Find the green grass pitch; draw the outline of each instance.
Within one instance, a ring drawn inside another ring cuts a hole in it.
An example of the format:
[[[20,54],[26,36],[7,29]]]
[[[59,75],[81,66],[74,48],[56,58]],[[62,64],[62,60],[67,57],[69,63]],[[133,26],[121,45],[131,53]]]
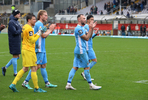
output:
[[[48,62],[47,65],[47,69],[49,81],[53,84],[57,84],[59,86],[56,88],[45,88],[45,84],[41,75],[40,70],[38,70],[38,80],[40,88],[47,90],[47,93],[34,93],[33,90],[28,90],[20,86],[26,77],[28,72],[24,74],[16,86],[20,93],[14,93],[9,89],[9,85],[10,85],[14,78],[13,73],[13,66],[11,65],[7,70],[5,78],[2,74],[2,71],[0,71],[0,100],[148,100],[148,43],[148,39],[125,39],[119,38],[101,37],[97,37],[93,39],[93,47],[97,57],[98,62],[90,71],[91,77],[95,79],[92,83],[103,86],[101,90],[90,90],[87,82],[83,80],[82,76],[80,75],[83,69],[79,69],[76,73],[74,78],[72,82],[72,86],[76,88],[76,91],[70,90],[65,90],[65,86],[67,82],[68,75],[73,65],[73,60],[74,56],[73,52],[75,47],[75,37],[53,36],[49,36],[46,40],[46,44],[47,58]],[[8,36],[5,34],[0,34],[0,66],[2,67],[6,65],[6,63],[13,57],[9,54],[8,43]],[[22,60],[21,55],[18,61],[18,72],[22,67]],[[30,86],[33,87],[32,79],[30,81]],[[136,81],[142,82],[137,84]]]

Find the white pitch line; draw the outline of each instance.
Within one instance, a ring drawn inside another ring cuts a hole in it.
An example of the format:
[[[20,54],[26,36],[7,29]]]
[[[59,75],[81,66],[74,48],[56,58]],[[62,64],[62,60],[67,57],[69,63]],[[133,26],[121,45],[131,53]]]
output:
[[[148,80],[141,80],[139,81],[133,81],[136,83],[148,84]]]
[[[0,52],[0,54],[3,53],[8,53],[10,51],[5,51],[7,52]]]

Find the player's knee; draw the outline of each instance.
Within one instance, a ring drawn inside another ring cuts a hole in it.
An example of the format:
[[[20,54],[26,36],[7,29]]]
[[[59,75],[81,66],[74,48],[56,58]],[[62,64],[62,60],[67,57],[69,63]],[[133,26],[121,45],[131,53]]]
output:
[[[41,65],[41,68],[46,68],[46,64],[42,64],[44,65]]]
[[[73,67],[73,70],[74,68],[77,72],[78,68],[79,67]]]
[[[37,65],[37,69],[39,69],[41,66],[42,65]]]
[[[28,71],[29,67],[23,67],[23,71],[26,72]]]
[[[97,59],[93,59],[91,60],[97,63]]]
[[[84,68],[84,70],[89,70],[90,68],[91,67],[88,67]]]

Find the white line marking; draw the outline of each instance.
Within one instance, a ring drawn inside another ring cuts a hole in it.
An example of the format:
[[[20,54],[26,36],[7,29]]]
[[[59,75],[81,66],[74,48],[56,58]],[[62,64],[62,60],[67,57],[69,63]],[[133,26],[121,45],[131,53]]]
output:
[[[137,83],[148,84],[148,80],[142,80],[138,81],[135,81],[135,83]]]

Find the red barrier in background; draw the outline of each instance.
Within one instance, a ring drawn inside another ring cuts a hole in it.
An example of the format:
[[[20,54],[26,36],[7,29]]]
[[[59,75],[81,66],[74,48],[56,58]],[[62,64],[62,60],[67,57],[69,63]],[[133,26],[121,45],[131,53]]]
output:
[[[78,25],[75,23],[65,23],[67,24],[63,23],[57,23],[57,25],[60,25],[60,29],[73,29],[74,31],[74,28]],[[99,30],[112,30],[112,24],[97,24],[94,30],[98,29],[99,27]]]
[[[130,25],[131,26],[131,30],[134,31],[140,31],[140,26],[143,25],[143,27],[146,25],[147,29],[146,29],[148,32],[148,24],[123,24],[118,24],[118,30],[121,30],[121,26],[124,25],[125,26],[125,30],[127,30],[127,26]]]

